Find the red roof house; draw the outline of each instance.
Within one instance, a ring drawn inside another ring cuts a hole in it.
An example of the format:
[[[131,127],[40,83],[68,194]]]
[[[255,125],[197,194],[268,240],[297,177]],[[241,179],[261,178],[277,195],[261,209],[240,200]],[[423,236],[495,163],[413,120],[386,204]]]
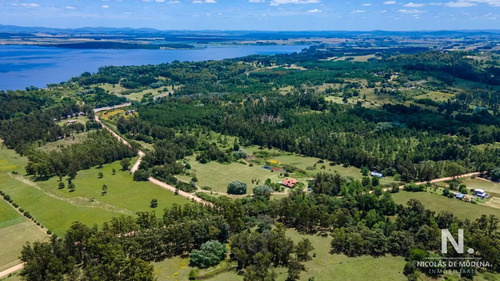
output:
[[[285,178],[281,183],[282,185],[287,187],[292,188],[298,183],[298,180],[291,178]]]

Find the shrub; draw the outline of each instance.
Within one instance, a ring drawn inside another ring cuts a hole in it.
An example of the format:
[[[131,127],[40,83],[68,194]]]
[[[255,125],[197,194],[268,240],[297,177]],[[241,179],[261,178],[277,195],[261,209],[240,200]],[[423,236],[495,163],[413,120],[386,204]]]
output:
[[[253,189],[253,191],[254,195],[259,196],[263,196],[267,198],[269,198],[272,193],[273,193],[274,189],[272,187],[265,185],[261,185],[263,186],[258,186]]]
[[[152,199],[150,203],[150,207],[152,208],[156,208],[158,205],[158,200],[156,199]]]
[[[147,171],[141,169],[139,170],[138,170],[134,173],[133,178],[134,181],[147,181],[150,175],[149,174]]]
[[[246,194],[247,190],[247,184],[239,181],[234,181],[230,183],[229,182],[227,189],[227,193],[230,194],[238,194],[236,195],[242,194]]]
[[[193,250],[190,254],[190,262],[191,264],[200,268],[205,268],[219,264],[223,260],[224,260],[227,254],[227,247],[218,241],[211,240],[202,244],[200,250]]]
[[[176,185],[176,189],[177,188],[183,191],[191,193],[192,192],[197,190],[196,186],[191,184],[179,181]]]

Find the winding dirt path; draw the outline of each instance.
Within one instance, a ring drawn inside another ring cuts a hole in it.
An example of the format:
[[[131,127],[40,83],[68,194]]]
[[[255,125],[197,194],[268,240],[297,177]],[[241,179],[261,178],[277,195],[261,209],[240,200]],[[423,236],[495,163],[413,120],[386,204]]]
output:
[[[181,190],[178,190],[176,188],[166,183],[152,177],[147,178],[151,183],[156,185],[164,189],[171,191],[175,193],[177,191],[177,194],[195,202],[211,206],[213,206],[213,204],[194,195],[190,193],[185,192]],[[101,124],[103,128],[107,130],[116,138],[121,142],[127,146],[131,147],[130,143],[117,134],[101,121],[97,115],[95,115],[95,121],[100,124]],[[129,172],[133,173],[137,171],[140,165],[145,154],[142,150],[138,150],[138,158],[131,168]],[[119,106],[120,107],[124,107],[129,105],[124,104]]]

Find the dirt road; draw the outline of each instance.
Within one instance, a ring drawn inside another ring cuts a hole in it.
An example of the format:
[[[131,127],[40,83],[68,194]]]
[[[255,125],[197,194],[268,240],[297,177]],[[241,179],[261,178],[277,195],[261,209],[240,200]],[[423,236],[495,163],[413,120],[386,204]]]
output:
[[[460,178],[468,178],[473,176],[477,176],[485,172],[472,172],[474,173],[469,173],[460,175],[453,177],[446,177],[434,179],[429,181],[417,182],[414,184],[418,185],[422,185],[428,183],[426,182],[435,183],[440,182],[447,181]],[[400,184],[399,189],[403,189],[405,185],[401,185]],[[389,191],[392,189],[390,188],[385,188],[384,191]],[[374,191],[370,191],[371,194]]]
[[[189,199],[199,203],[212,206],[213,204],[194,195],[183,191],[178,189],[178,195],[182,196]],[[117,134],[102,122],[96,114],[95,121],[102,125],[103,128],[107,130],[116,138],[121,142],[127,146],[131,147],[130,143]],[[176,192],[176,188],[168,184],[156,179],[152,177],[149,177],[148,180],[152,183],[164,189],[171,191],[175,193]],[[138,153],[138,158],[129,171],[134,174],[138,169],[140,165],[145,154],[143,151],[139,150]]]
[[[0,278],[7,276],[12,273],[22,269],[24,267],[24,263],[22,263],[15,266],[9,268],[0,272]]]
[[[197,196],[190,193],[185,192],[181,190],[178,190],[178,195],[185,197],[196,202],[211,206],[213,206],[213,204],[198,197]],[[164,182],[158,180],[152,177],[149,177],[148,180],[152,183],[165,189],[171,191],[175,193],[176,192],[176,188]]]

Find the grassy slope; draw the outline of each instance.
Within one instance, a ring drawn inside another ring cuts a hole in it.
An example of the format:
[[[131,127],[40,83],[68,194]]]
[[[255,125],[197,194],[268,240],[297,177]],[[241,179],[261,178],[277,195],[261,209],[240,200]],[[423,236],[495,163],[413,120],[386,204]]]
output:
[[[25,210],[29,212],[46,227],[59,235],[63,234],[66,229],[70,226],[73,221],[79,221],[91,225],[95,223],[99,224],[110,219],[121,214],[117,212],[106,211],[100,208],[95,208],[90,206],[83,206],[84,202],[73,202],[54,197],[30,185],[24,183],[5,174],[0,174],[0,180],[3,184],[2,189],[5,193],[9,194],[13,200]]]
[[[89,225],[98,224],[120,215],[127,214],[133,214],[138,211],[148,211],[150,202],[154,198],[158,199],[157,213],[160,214],[164,208],[174,203],[183,204],[189,200],[177,196],[154,185],[146,182],[134,182],[128,172],[119,171],[119,162],[105,165],[103,169],[92,169],[79,172],[74,182],[77,190],[71,194],[68,189],[58,190],[58,179],[54,178],[47,181],[34,183],[21,176],[24,172],[24,167],[27,161],[25,157],[21,157],[11,150],[0,148],[0,175],[1,189],[12,197],[14,201],[31,214],[47,228],[60,235],[70,226],[72,222],[77,220]],[[108,185],[108,195],[101,197],[101,189],[103,184]],[[97,175],[100,170],[106,176],[102,179],[98,179]],[[118,173],[113,177],[111,171],[114,166]],[[17,171],[19,175],[8,174],[12,171]],[[90,198],[95,198],[95,202],[90,202]]]
[[[439,195],[426,192],[420,192],[414,193],[402,191],[393,195],[395,202],[399,204],[406,204],[407,201],[411,199],[418,199],[425,207],[437,212],[448,211],[453,212],[457,216],[463,219],[467,218],[472,220],[478,218],[483,214],[500,216],[500,209],[497,209],[481,205],[477,205],[458,200],[459,199],[449,198]]]

